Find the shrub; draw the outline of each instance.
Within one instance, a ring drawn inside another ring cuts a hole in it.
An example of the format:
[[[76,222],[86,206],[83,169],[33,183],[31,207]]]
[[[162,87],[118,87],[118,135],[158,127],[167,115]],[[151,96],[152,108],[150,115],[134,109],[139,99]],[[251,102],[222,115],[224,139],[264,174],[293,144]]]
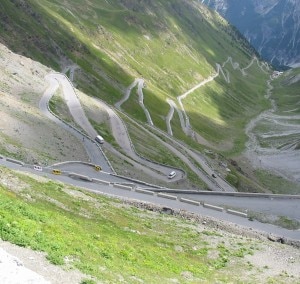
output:
[[[239,179],[236,175],[229,173],[226,177],[226,181],[230,183],[232,185],[236,187],[238,187],[239,183]]]

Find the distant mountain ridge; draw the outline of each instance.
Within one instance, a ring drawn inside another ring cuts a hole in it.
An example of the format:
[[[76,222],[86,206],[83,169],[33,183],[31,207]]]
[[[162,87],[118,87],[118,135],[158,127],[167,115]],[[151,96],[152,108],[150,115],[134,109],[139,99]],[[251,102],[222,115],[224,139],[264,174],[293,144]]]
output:
[[[216,10],[229,21],[232,25],[236,26],[239,30],[259,52],[264,59],[276,66],[281,66],[300,67],[300,1],[296,0],[241,0],[237,1],[233,0],[201,0],[201,2]]]

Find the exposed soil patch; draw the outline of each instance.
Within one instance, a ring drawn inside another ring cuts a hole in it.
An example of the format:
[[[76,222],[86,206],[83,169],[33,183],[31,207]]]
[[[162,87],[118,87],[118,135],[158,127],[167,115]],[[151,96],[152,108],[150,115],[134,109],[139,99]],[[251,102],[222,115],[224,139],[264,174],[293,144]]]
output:
[[[38,106],[40,98],[47,87],[47,83],[44,79],[45,75],[52,70],[30,59],[13,53],[4,46],[0,44],[0,110],[1,114],[0,127],[0,153],[9,156],[17,158],[31,164],[36,163],[46,165],[61,161],[70,160],[78,160],[87,161],[88,159],[85,150],[75,137],[60,128],[41,113]]]

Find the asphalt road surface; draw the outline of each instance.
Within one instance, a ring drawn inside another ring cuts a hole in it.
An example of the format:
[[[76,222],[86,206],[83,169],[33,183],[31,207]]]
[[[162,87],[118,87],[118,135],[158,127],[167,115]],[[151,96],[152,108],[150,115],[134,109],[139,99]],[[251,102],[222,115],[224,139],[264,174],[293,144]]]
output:
[[[224,196],[216,196],[218,195],[211,196],[191,194],[177,194],[178,196],[194,200],[208,202],[211,204],[222,207],[229,207],[239,209],[243,211],[247,210],[248,211],[263,213],[263,214],[277,216],[285,216],[296,220],[300,222],[300,199],[291,199],[280,198],[246,197]]]
[[[44,115],[56,123],[60,127],[67,130],[71,133],[76,137],[83,143],[91,162],[95,164],[101,164],[101,165],[105,171],[112,172],[112,170],[106,160],[104,156],[97,145],[94,141],[86,138],[86,136],[80,133],[60,120],[51,113],[48,109],[48,103],[51,98],[59,86],[59,82],[55,76],[49,75],[45,79],[49,82],[49,86],[44,93],[40,101],[39,106],[40,109]],[[67,81],[66,77],[65,79],[60,80]]]
[[[179,209],[198,214],[215,218],[233,223],[256,230],[269,233],[275,234],[280,236],[297,240],[300,240],[300,230],[290,230],[282,228],[269,224],[261,223],[257,221],[251,221],[246,218],[241,217],[226,213],[227,212],[220,212],[205,208],[201,206],[196,206],[181,202],[177,200],[171,200],[159,197],[140,193],[133,191],[129,191],[115,188],[110,186],[95,184],[95,183],[72,179],[66,176],[59,176],[37,171],[0,159],[0,164],[10,168],[26,172],[32,172],[39,175],[46,176],[51,179],[60,181],[93,191],[99,193],[131,200],[137,200],[143,202],[149,202],[153,204],[169,207],[173,209]],[[283,199],[280,204],[284,216],[287,216],[291,211],[291,199]],[[264,198],[261,203],[257,205],[257,210],[265,210],[267,201]],[[295,210],[299,213],[299,203],[297,206],[299,199],[292,203],[292,204],[296,204]],[[249,198],[245,198],[245,203],[249,203]],[[242,200],[244,198],[239,198],[238,200]],[[188,197],[192,200],[191,196]]]

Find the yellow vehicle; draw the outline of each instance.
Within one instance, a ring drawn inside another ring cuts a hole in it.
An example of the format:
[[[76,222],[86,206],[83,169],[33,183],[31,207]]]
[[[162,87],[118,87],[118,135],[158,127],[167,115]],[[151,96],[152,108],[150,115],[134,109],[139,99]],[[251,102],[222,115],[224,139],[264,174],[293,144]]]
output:
[[[97,171],[101,171],[102,169],[99,165],[95,165],[95,170]]]
[[[52,172],[52,174],[59,175],[61,175],[61,170],[55,169],[53,169]]]

